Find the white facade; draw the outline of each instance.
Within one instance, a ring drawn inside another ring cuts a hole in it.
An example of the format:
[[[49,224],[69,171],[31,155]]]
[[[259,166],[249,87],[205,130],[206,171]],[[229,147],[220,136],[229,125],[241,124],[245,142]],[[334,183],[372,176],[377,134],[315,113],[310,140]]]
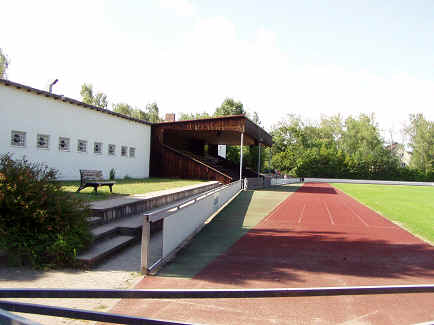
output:
[[[128,176],[134,178],[149,178],[150,148],[151,125],[130,120],[46,96],[12,86],[6,86],[0,83],[0,154],[12,153],[14,158],[26,157],[29,161],[46,163],[50,167],[57,168],[60,172],[59,179],[68,180],[80,179],[79,169],[102,170],[104,177],[108,179],[110,169],[115,169],[117,178]],[[59,143],[62,137],[66,141],[62,142],[67,145],[69,139],[69,150],[61,150]],[[114,145],[114,151],[114,155],[109,154],[109,145]],[[126,151],[126,155],[122,157],[121,152],[122,146]],[[48,149],[44,147],[48,135]],[[14,142],[12,138],[15,134],[15,140],[22,140]]]

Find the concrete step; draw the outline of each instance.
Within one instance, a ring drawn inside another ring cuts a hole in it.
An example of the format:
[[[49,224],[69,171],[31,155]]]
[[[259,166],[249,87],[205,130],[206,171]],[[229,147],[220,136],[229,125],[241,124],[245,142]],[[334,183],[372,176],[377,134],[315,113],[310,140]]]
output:
[[[90,205],[91,214],[93,218],[100,218],[99,220],[93,219],[93,226],[103,223],[109,223],[117,219],[135,215],[142,213],[146,211],[166,205],[178,200],[181,200],[194,195],[205,192],[223,185],[218,182],[214,181],[204,183],[154,192],[141,195],[136,195],[120,197],[108,200],[104,200],[92,202]]]
[[[87,220],[90,227],[93,228],[104,223],[103,220],[104,219],[100,217],[90,216],[92,217],[88,217]]]
[[[142,227],[144,220],[144,212],[149,212],[160,208],[166,205],[182,201],[189,197],[214,189],[223,184],[213,181],[195,185],[150,193],[142,195],[119,197],[114,199],[92,202],[91,207],[92,216],[88,220],[94,241],[91,247],[77,257],[78,262],[85,266],[94,266],[122,249],[132,243],[140,241],[142,233]],[[158,227],[158,222],[152,227],[151,232],[161,231]]]
[[[141,235],[141,229],[143,224],[144,218],[143,214],[139,214],[137,215],[131,216],[116,220],[110,223],[100,225],[93,228],[91,232],[95,241],[99,241],[117,234],[134,236],[137,235]]]
[[[108,256],[112,255],[133,243],[137,242],[138,238],[137,236],[120,235],[116,235],[107,239],[94,243],[90,249],[77,256],[77,260],[81,265],[86,266],[93,266],[99,263]]]

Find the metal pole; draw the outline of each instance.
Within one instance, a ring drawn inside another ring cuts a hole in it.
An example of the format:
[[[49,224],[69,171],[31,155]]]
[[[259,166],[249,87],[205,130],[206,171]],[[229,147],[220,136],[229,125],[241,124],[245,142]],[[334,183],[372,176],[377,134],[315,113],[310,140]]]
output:
[[[147,217],[144,217],[144,223],[142,229],[141,253],[141,273],[143,274],[147,274],[148,272],[148,267],[150,267],[149,262],[148,264],[149,259],[150,239],[150,222]]]
[[[242,131],[241,136],[240,153],[240,180],[242,179],[242,175],[243,161],[243,137],[244,133]]]
[[[258,177],[259,179],[260,174],[261,158],[261,143],[258,144],[258,150],[259,148],[258,153]]]

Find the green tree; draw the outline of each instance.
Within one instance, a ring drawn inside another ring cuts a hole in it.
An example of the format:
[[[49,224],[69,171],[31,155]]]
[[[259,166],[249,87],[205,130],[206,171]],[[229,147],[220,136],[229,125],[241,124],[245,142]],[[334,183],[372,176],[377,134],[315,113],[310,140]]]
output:
[[[0,78],[7,79],[7,70],[10,62],[7,56],[2,50],[0,47]]]
[[[378,179],[395,177],[398,169],[398,160],[392,152],[386,149],[373,116],[362,115],[357,118],[350,116],[343,123],[340,115],[322,118],[319,124],[305,122],[300,118],[290,114],[286,120],[282,121],[273,129],[272,134],[274,143],[272,149],[273,155],[271,167],[295,176],[371,178]]]
[[[214,116],[219,116],[238,115],[245,115],[246,113],[242,103],[231,98],[226,98],[221,105],[217,108],[216,109],[214,113]]]
[[[146,107],[145,113],[147,117],[147,121],[151,122],[152,123],[157,123],[162,121],[164,120],[159,117],[159,109],[157,103],[153,102],[155,103],[147,104]]]
[[[377,124],[375,122],[374,114],[369,115],[362,114],[357,118],[350,116],[345,121],[345,131],[342,135],[342,147],[344,151],[350,155],[355,155],[361,158],[369,158],[378,147],[384,147],[384,143],[380,135],[380,131]]]
[[[409,144],[412,150],[410,165],[412,167],[420,170],[427,174],[433,173],[434,169],[434,121],[426,120],[423,114],[419,113],[410,115],[410,124],[405,129],[405,131],[408,135],[410,139]]]
[[[112,108],[113,111],[122,114],[141,120],[147,121],[151,121],[151,118],[149,112],[142,111],[141,109],[135,108],[134,108],[130,105],[126,103],[119,103],[113,105]]]
[[[204,111],[205,112],[199,113],[181,113],[179,119],[177,120],[193,120],[206,118],[210,118],[211,116],[210,114]]]
[[[256,124],[259,126],[262,126],[262,123],[257,112],[255,111],[254,111],[251,117],[251,120]]]
[[[133,107],[126,103],[116,103],[118,104],[113,104],[112,109],[115,112],[126,115],[132,117],[133,117],[135,109]]]
[[[81,86],[81,90],[80,92],[82,99],[83,102],[92,105],[106,109],[108,105],[107,96],[103,93],[102,92],[94,94],[93,90],[93,86],[90,84],[86,84],[86,83]]]

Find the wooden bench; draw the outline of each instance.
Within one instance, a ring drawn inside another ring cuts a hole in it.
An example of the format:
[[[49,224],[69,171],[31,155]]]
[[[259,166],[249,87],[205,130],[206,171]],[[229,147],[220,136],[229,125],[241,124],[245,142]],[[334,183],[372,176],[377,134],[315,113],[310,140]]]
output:
[[[117,182],[111,181],[104,181],[102,171],[98,170],[80,170],[80,175],[81,177],[80,182],[80,186],[77,191],[78,192],[87,187],[93,187],[96,194],[97,192],[97,188],[100,186],[109,186],[110,190],[110,193],[112,193],[112,186]]]

